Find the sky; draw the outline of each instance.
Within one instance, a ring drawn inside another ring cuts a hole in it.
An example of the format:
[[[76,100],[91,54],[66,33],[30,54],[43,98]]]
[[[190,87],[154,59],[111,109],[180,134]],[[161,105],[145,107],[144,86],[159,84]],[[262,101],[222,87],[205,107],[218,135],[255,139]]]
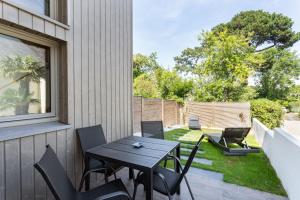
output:
[[[293,30],[300,33],[300,0],[133,0],[133,53],[141,53],[149,55],[152,52],[157,52],[158,56],[158,61],[166,68],[171,69],[174,65],[174,57],[180,54],[182,50],[188,47],[193,47],[197,45],[197,37],[203,30],[207,31],[220,23],[228,22],[233,16],[241,11],[261,9],[270,12],[274,12],[281,13],[293,19],[294,23]],[[294,45],[293,49],[300,55],[300,41]]]

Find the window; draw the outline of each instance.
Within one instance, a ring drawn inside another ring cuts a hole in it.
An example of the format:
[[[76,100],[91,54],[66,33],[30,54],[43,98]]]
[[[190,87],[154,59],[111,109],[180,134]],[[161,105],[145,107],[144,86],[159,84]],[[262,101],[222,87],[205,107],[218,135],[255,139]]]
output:
[[[43,15],[50,16],[50,0],[11,0],[17,4],[21,5],[25,7],[33,10]]]
[[[0,122],[7,121],[38,118],[45,117],[55,117],[56,113],[56,107],[55,103],[56,99],[56,91],[55,67],[57,63],[57,47],[54,42],[49,42],[29,37],[25,33],[21,34],[17,32],[10,32],[0,27]]]

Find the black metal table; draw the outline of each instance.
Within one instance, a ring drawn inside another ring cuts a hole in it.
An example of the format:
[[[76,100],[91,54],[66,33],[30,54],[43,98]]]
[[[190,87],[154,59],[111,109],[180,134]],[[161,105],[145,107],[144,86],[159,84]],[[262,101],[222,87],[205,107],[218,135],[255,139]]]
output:
[[[146,176],[146,183],[145,187],[146,191],[146,200],[153,200],[153,171],[156,166],[172,151],[176,150],[176,156],[180,158],[180,142],[168,141],[159,139],[140,137],[131,136],[131,137],[124,138],[108,144],[103,145],[89,149],[86,153],[86,158],[92,158],[104,160],[134,169],[140,170],[144,172]],[[144,146],[137,149],[131,145],[136,142],[140,142]],[[87,177],[86,182],[86,189],[89,189],[89,177]],[[175,170],[179,173],[180,168],[176,163]],[[180,193],[180,190],[177,190],[178,194]],[[87,165],[90,162],[86,162]]]

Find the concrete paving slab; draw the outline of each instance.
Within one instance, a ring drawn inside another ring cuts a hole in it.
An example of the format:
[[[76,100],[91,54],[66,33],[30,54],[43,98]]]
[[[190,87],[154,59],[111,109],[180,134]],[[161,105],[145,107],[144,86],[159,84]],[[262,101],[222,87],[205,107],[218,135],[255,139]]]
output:
[[[180,148],[181,152],[182,151],[192,152],[192,149],[184,148]],[[204,151],[200,150],[198,150],[197,153],[202,154],[204,154]]]
[[[212,165],[212,161],[207,159],[201,158],[197,158],[195,157],[193,161],[194,162],[206,165]],[[182,156],[179,158],[186,160],[188,159],[188,156]]]

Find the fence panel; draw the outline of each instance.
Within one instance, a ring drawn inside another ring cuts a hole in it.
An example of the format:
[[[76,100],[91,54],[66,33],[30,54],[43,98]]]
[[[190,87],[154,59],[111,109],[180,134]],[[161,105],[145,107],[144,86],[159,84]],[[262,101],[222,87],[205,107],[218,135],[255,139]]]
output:
[[[238,127],[247,127],[251,126],[250,111],[250,103],[214,103],[216,102],[211,103],[205,102],[206,103],[200,102],[186,102],[184,111],[185,109],[184,119],[186,125],[189,117],[193,115],[198,116],[200,120],[201,125],[204,127],[215,128]]]
[[[220,103],[186,102],[184,107],[179,106],[177,102],[172,100],[153,99],[149,99],[140,97],[134,97],[133,105],[134,121],[134,132],[140,132],[141,129],[140,124],[141,121],[148,121],[163,120],[165,127],[169,127],[177,124],[188,125],[188,118],[192,115],[199,116],[200,122],[203,127],[215,128],[236,127],[251,127],[250,112],[250,103]]]
[[[165,128],[180,123],[179,115],[179,107],[176,101],[170,100],[154,99],[150,99],[139,97],[134,97],[133,103],[134,123],[133,121],[134,127],[134,132],[138,132],[142,131],[140,125],[141,121],[155,121],[162,120],[164,124]]]

